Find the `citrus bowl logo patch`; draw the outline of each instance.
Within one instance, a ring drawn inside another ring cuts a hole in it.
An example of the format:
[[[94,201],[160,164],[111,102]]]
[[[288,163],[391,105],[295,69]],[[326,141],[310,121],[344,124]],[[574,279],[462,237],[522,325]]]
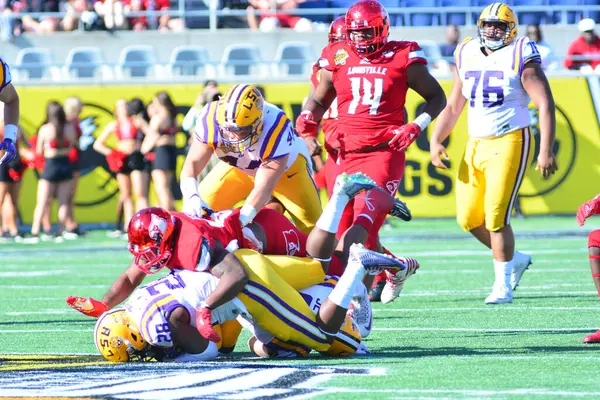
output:
[[[349,56],[346,50],[344,49],[338,49],[334,55],[334,61],[335,65],[345,65],[347,60]]]

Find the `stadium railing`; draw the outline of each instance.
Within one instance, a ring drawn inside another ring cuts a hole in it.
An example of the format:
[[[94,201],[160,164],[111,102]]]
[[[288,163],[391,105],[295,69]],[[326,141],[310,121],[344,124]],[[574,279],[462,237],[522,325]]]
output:
[[[127,18],[145,16],[151,18],[155,18],[161,15],[167,14],[171,17],[185,18],[190,17],[207,17],[209,21],[209,28],[212,32],[218,29],[218,17],[242,17],[247,16],[249,11],[233,9],[219,9],[219,0],[209,0],[207,10],[188,10],[186,6],[186,0],[178,0],[176,8],[162,11],[149,11],[127,12],[122,13]],[[439,15],[441,21],[445,21],[448,14],[455,13],[462,13],[466,15],[465,26],[472,26],[477,17],[481,13],[482,7],[476,6],[464,7],[455,6],[451,7],[390,7],[386,9],[391,16],[403,16],[410,21],[410,17],[419,14]],[[589,16],[593,13],[600,13],[600,5],[551,5],[546,6],[513,6],[514,12],[539,12],[547,15],[549,21],[556,12],[561,16],[559,24],[568,24],[568,13],[578,13],[583,16]],[[328,16],[332,18],[345,14],[347,8],[299,8],[291,10],[277,9],[268,10],[280,14],[292,14],[298,16]],[[21,17],[26,15],[36,18],[50,17],[61,18],[67,15],[67,12],[45,13],[27,13],[21,12],[11,17]],[[80,13],[68,15],[76,15],[79,19],[79,25],[80,31],[84,29]],[[260,16],[264,11],[254,10],[254,14]]]

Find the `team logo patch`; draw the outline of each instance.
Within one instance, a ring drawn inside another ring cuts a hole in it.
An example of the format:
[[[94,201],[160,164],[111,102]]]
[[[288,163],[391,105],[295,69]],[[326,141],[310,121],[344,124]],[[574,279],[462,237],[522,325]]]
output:
[[[388,181],[386,184],[386,188],[393,196],[397,192],[400,181],[401,180],[391,180],[393,181]]]
[[[335,65],[345,65],[347,60],[349,56],[346,50],[344,49],[338,49],[334,55],[334,61]]]
[[[151,222],[149,228],[149,237],[156,241],[161,241],[166,231],[167,225],[166,220],[152,213],[151,218]]]
[[[286,243],[286,251],[288,256],[293,256],[300,251],[300,243],[298,235],[296,231],[292,230],[283,231],[283,235],[285,239]]]

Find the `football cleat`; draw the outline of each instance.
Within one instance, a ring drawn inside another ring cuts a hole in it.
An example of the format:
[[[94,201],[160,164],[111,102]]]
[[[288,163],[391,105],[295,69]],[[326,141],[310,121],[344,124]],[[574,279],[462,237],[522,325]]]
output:
[[[387,277],[385,285],[382,291],[380,300],[384,305],[394,301],[400,294],[403,289],[403,285],[408,278],[416,273],[420,266],[417,260],[413,258],[406,258],[393,256],[405,265],[406,265],[406,270],[395,273],[386,270]]]
[[[513,298],[512,295],[512,289],[503,285],[502,286],[498,285],[498,286],[494,285],[491,293],[485,300],[485,304],[501,304],[512,303]]]
[[[342,173],[336,178],[333,193],[341,194],[345,194],[351,199],[361,192],[377,187],[375,181],[366,175],[361,173],[351,174]]]
[[[403,271],[408,267],[400,260],[385,254],[380,253],[367,249],[361,244],[354,243],[350,246],[349,255],[349,263],[358,263],[362,265],[368,274],[373,275],[380,273],[382,269],[389,271]]]
[[[360,286],[359,293],[352,298],[350,309],[348,311],[347,315],[351,317],[359,328],[362,338],[369,336],[372,327],[373,319],[372,311],[367,289],[365,285],[361,283]]]
[[[394,217],[396,217],[408,222],[412,219],[412,216],[410,211],[406,204],[397,198],[394,198],[394,206],[390,212],[388,214]]]
[[[511,275],[510,283],[512,290],[516,290],[524,273],[529,267],[532,263],[532,258],[528,255],[520,253],[516,253],[513,259],[513,267]]]
[[[600,330],[598,330],[598,331],[592,334],[588,335],[583,338],[583,343],[589,344],[593,344],[600,343]]]

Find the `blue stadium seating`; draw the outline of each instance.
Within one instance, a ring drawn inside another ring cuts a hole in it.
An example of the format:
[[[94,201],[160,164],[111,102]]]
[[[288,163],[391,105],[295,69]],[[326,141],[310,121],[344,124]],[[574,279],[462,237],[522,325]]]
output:
[[[579,12],[567,12],[567,21],[562,21],[562,17],[561,12],[554,12],[552,16],[553,23],[565,23],[573,24],[578,22],[582,17],[582,13],[578,11]],[[572,6],[581,5],[581,0],[549,0],[549,5],[554,6],[559,6],[563,5]]]
[[[594,19],[597,23],[600,23],[600,12],[598,11],[585,11],[583,17],[586,18],[590,18]],[[582,4],[587,6],[588,5],[600,5],[600,0],[582,0]]]
[[[546,23],[547,17],[547,12],[518,12],[518,17],[520,24],[541,24]],[[546,0],[514,0],[514,6],[547,6],[548,4]]]
[[[414,13],[409,16],[409,21],[405,21],[405,25],[418,26],[428,26],[439,25],[439,14],[431,13]],[[401,6],[406,7],[413,7],[432,8],[434,12],[437,5],[435,0],[401,0],[400,2]]]
[[[466,24],[466,13],[461,13],[451,12],[442,15],[442,19],[441,23],[444,25],[453,24],[461,26]],[[467,7],[471,6],[471,0],[440,0],[440,7]]]
[[[330,1],[325,0],[311,0],[303,2],[298,4],[298,9],[325,9],[331,7]],[[328,23],[332,21],[332,16],[327,14],[322,15],[302,15],[314,22]]]

